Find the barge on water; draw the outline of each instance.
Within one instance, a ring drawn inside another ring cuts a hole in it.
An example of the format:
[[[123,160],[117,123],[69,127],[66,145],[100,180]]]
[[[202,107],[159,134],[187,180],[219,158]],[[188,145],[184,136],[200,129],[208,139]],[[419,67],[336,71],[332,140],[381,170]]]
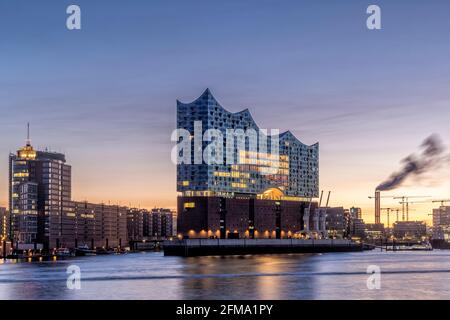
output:
[[[260,254],[299,253],[349,252],[353,252],[362,251],[367,248],[362,243],[356,243],[350,240],[332,239],[242,239],[186,239],[182,240],[166,240],[163,244],[164,255],[169,256],[185,256],[183,257],[196,256],[231,255]]]

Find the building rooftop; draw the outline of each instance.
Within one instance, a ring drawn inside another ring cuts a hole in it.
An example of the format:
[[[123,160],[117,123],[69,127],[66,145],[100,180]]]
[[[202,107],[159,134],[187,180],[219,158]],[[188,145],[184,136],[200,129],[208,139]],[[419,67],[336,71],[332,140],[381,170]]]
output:
[[[177,99],[177,106],[183,105],[187,106],[189,105],[196,104],[202,101],[206,101],[220,107],[223,113],[237,116],[240,115],[245,115],[250,119],[253,124],[254,128],[259,130],[260,128],[256,123],[253,117],[248,108],[242,110],[237,112],[231,112],[225,109],[216,99],[211,92],[208,87],[198,98],[191,102],[187,103],[182,102]],[[280,133],[280,139],[284,139],[283,138],[296,141],[300,144],[307,146],[313,146],[319,143],[315,143],[311,145],[308,145],[302,142],[289,130]]]

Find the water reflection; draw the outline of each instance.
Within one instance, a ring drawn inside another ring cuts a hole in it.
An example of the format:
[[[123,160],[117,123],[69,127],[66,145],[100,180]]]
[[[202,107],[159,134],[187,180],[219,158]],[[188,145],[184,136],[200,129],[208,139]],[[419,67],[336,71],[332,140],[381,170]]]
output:
[[[272,255],[256,256],[246,255],[248,256],[210,257],[202,257],[188,258],[183,261],[184,265],[183,271],[185,276],[189,276],[182,281],[182,299],[203,299],[211,298],[211,295],[223,297],[231,297],[235,296],[241,299],[279,299],[288,298],[290,294],[296,291],[298,285],[301,291],[306,287],[311,287],[311,281],[302,281],[305,279],[296,279],[296,281],[289,282],[280,278],[286,273],[290,273],[302,270],[311,270],[311,268],[304,268],[304,264],[309,256],[307,255]]]
[[[277,255],[181,258],[177,257],[165,257],[160,253],[150,253],[76,258],[62,261],[48,261],[28,263],[15,263],[10,261],[0,264],[0,299],[410,299],[421,298],[450,299],[450,253],[434,251],[430,253],[384,253],[376,252],[309,255]],[[69,290],[66,286],[67,275],[66,270],[70,264],[78,264],[82,273],[82,290]],[[382,270],[382,288],[378,290],[368,290],[366,284],[367,276],[366,269],[371,264],[379,265]]]

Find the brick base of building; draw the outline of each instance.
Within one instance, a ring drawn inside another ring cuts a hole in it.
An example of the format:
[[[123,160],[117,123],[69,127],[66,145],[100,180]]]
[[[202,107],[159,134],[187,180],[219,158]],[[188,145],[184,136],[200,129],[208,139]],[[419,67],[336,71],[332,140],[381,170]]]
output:
[[[282,201],[256,199],[248,197],[237,197],[235,198],[225,198],[225,226],[228,238],[233,233],[233,237],[246,238],[276,238],[277,222],[277,208],[279,211],[279,216],[280,238],[288,238],[293,237],[304,229],[303,213],[309,204],[305,202],[281,200]],[[200,238],[205,238],[220,237],[220,197],[186,197],[180,196],[178,199],[178,216],[177,225],[179,237]],[[311,208],[312,213],[317,206],[317,203],[312,203]],[[312,215],[311,213],[309,225],[312,229]],[[252,224],[254,227],[254,234],[252,237]]]

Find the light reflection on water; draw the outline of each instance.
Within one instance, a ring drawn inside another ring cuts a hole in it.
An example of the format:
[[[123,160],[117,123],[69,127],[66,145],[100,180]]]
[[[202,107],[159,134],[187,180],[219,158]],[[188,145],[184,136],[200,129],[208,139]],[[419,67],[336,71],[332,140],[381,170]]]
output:
[[[183,258],[179,257],[165,257],[160,253],[143,253],[120,255],[74,258],[68,260],[26,263],[7,262],[0,265],[0,299],[450,299],[450,251],[435,251],[429,252],[390,252],[334,253],[319,255],[269,255]],[[81,267],[81,290],[69,290],[66,286],[66,268],[73,263]],[[366,285],[367,277],[366,270],[369,265],[379,265],[382,272],[380,290],[369,290]]]

